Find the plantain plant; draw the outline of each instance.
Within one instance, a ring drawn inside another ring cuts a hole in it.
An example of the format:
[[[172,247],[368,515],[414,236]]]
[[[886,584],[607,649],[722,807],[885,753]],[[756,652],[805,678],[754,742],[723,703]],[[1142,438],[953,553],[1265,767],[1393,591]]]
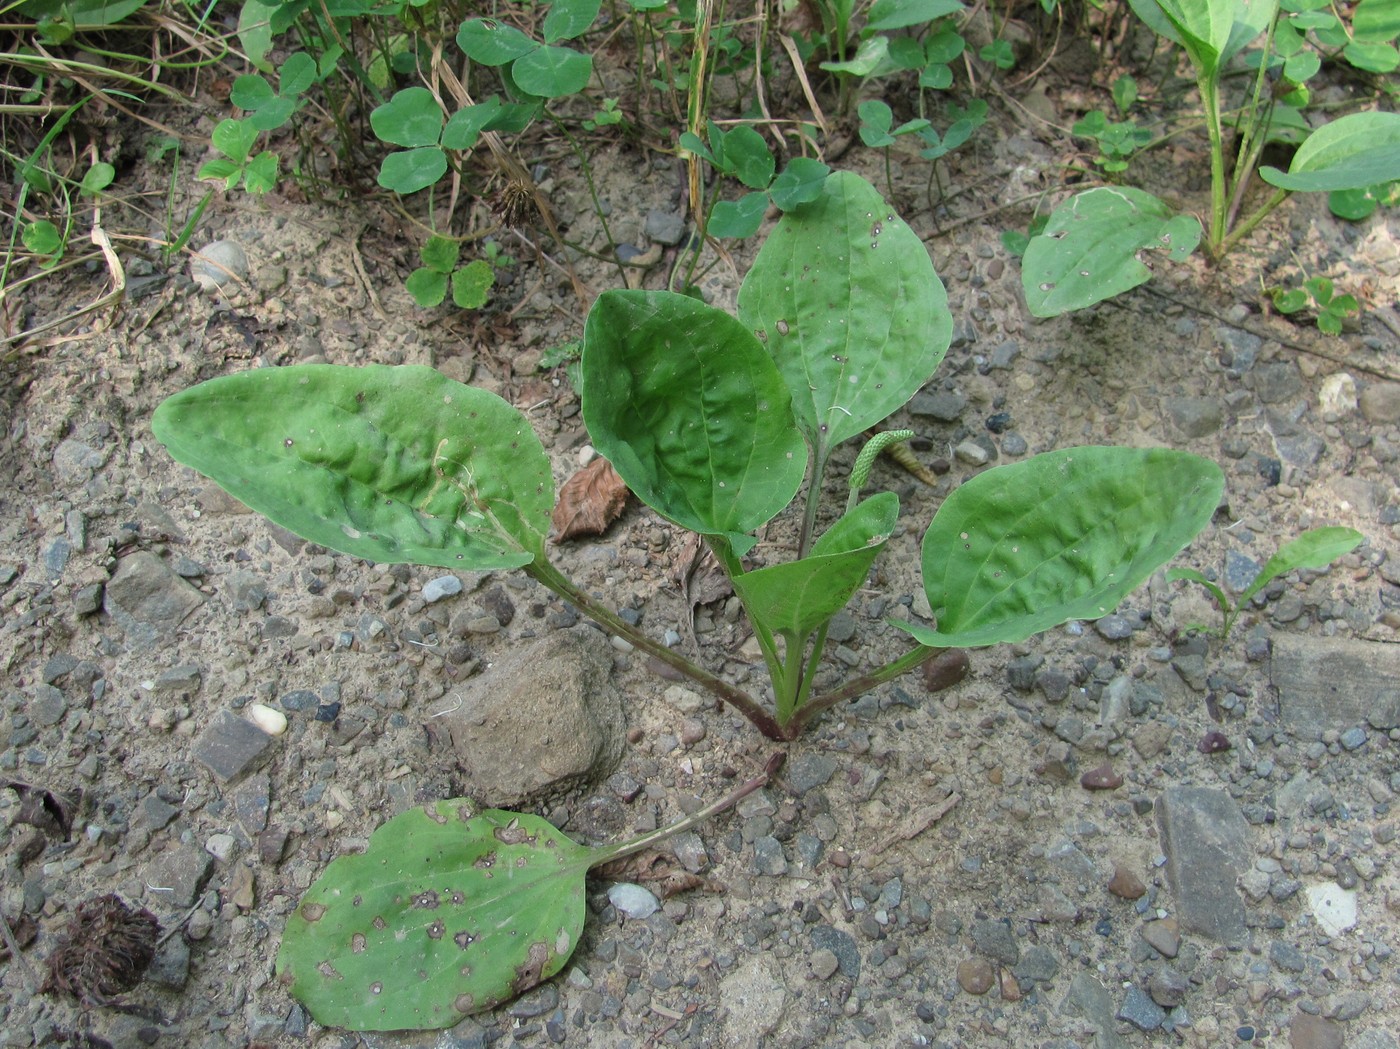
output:
[[[948,495],[924,534],[920,564],[934,623],[890,620],[916,643],[897,658],[821,695],[814,691],[829,622],[861,588],[901,512],[893,492],[862,498],[817,536],[818,513],[834,451],[903,406],[932,375],[949,345],[952,327],[946,296],[923,244],[867,182],[848,172],[826,178],[818,198],[783,215],[740,288],[738,316],[668,291],[606,291],[586,319],[581,365],[581,409],[593,443],[641,500],[673,523],[702,535],[730,577],[760,646],[772,684],[771,699],[755,697],[639,631],[567,578],[545,553],[554,493],[549,460],[525,416],[491,392],[461,385],[426,367],[304,365],[261,369],[211,380],[168,398],[156,411],[152,429],[176,459],[206,474],[254,509],[314,543],[371,560],[474,570],[520,569],[612,631],[711,690],[773,740],[794,740],[818,714],[907,672],[947,648],[1017,642],[1066,620],[1101,617],[1206,526],[1223,491],[1223,473],[1208,460],[1171,450],[1086,447],[1053,451],[985,471]],[[756,532],[794,502],[805,483],[796,560],[751,567]]]

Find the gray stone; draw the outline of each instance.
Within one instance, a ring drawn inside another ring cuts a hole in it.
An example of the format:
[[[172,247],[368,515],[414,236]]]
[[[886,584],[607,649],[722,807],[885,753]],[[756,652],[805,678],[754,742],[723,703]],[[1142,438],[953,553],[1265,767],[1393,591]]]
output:
[[[786,765],[785,773],[788,785],[799,796],[805,795],[808,791],[824,785],[830,780],[837,767],[835,761],[825,754],[814,752],[805,752]]]
[[[1274,966],[1283,971],[1295,973],[1302,973],[1306,967],[1306,958],[1297,947],[1282,941],[1276,941],[1269,946],[1269,954],[1270,960]]]
[[[151,830],[159,830],[165,827],[181,812],[177,806],[168,803],[155,794],[150,794],[141,803],[140,815],[142,822]]]
[[[1204,692],[1207,685],[1205,659],[1203,655],[1196,653],[1186,653],[1173,658],[1171,665],[1181,679],[1193,690],[1199,692]]]
[[[27,705],[27,713],[30,720],[39,727],[50,727],[59,723],[63,718],[67,710],[67,702],[61,690],[49,684],[38,684],[33,687],[33,697]]]
[[[171,636],[179,624],[206,601],[205,595],[179,576],[157,555],[148,551],[138,551],[121,559],[114,575],[104,588],[104,609],[125,633],[153,644],[158,638]]]
[[[256,768],[267,757],[274,739],[250,722],[228,710],[220,710],[197,739],[192,750],[193,757],[207,768],[222,783],[230,783]]]
[[[1295,733],[1317,735],[1329,729],[1343,730],[1363,722],[1380,731],[1400,727],[1400,646],[1337,637],[1323,638],[1280,632],[1274,636],[1270,670],[1271,681],[1278,691],[1281,721]]]
[[[1133,986],[1128,989],[1123,1004],[1116,1014],[1117,1018],[1128,1022],[1145,1032],[1157,1029],[1166,1017],[1165,1011],[1140,988]]]
[[[746,958],[718,984],[717,995],[725,1046],[729,1049],[758,1049],[783,1021],[790,998],[773,961],[767,955],[754,955]]]
[[[182,664],[164,671],[158,675],[154,682],[155,691],[165,693],[177,693],[198,691],[202,677],[201,667],[194,664]]]
[[[1225,589],[1234,594],[1239,594],[1250,586],[1259,573],[1261,566],[1256,560],[1236,550],[1228,550],[1226,554],[1224,579]]]
[[[980,444],[972,440],[965,440],[957,445],[954,449],[954,455],[958,460],[974,467],[985,465],[990,459],[990,453]]]
[[[1241,943],[1245,936],[1245,914],[1243,902],[1234,884],[1249,865],[1249,828],[1236,802],[1226,792],[1209,788],[1175,786],[1167,788],[1157,801],[1157,812],[1168,880],[1176,900],[1181,928],[1227,944]]]
[[[625,747],[625,722],[621,695],[611,679],[612,660],[608,643],[589,628],[556,631],[513,652],[462,689],[462,706],[434,721],[434,730],[445,729],[465,777],[466,791],[483,804],[512,809],[533,800],[542,800],[589,780],[602,780],[613,771]]]
[[[810,936],[814,949],[830,950],[837,958],[840,971],[844,977],[853,981],[859,978],[861,968],[859,951],[853,938],[850,934],[829,925],[817,925],[812,928]]]
[[[1384,382],[1368,384],[1359,396],[1359,405],[1362,413],[1369,422],[1382,424],[1400,421],[1400,384]]]
[[[1061,1012],[1083,1017],[1094,1030],[1094,1049],[1126,1049],[1127,1043],[1117,1032],[1112,996],[1090,973],[1080,971],[1074,977],[1061,1007]]]
[[[59,443],[52,456],[52,462],[58,479],[65,487],[80,487],[90,481],[96,471],[104,466],[110,454],[108,449],[96,449],[78,440],[68,439]]]
[[[770,876],[779,876],[785,874],[787,869],[787,862],[780,842],[769,834],[754,840],[754,867],[758,873]]]
[[[921,394],[916,396],[909,402],[908,410],[911,415],[929,417],[942,422],[955,422],[960,418],[967,405],[967,397],[963,393],[952,391],[938,391],[931,394]]]
[[[1060,968],[1060,963],[1056,955],[1045,946],[1038,944],[1030,947],[1012,970],[1014,976],[1021,982],[1048,982],[1054,979]]]
[[[1268,404],[1278,403],[1297,396],[1303,391],[1302,378],[1296,364],[1290,361],[1271,362],[1260,365],[1253,370],[1253,383],[1255,391],[1261,402]]]
[[[618,911],[628,917],[635,919],[644,919],[654,913],[661,907],[655,895],[642,886],[630,883],[617,883],[609,887],[607,894],[609,900]]]
[[[675,211],[652,209],[648,214],[645,223],[645,231],[648,238],[655,242],[670,246],[679,244],[684,234],[684,215]]]
[[[450,596],[460,594],[463,589],[462,581],[456,575],[444,575],[431,580],[423,586],[422,595],[425,602],[431,604]]]
[[[1095,621],[1095,630],[1103,637],[1108,640],[1122,640],[1131,636],[1134,628],[1133,622],[1121,614],[1112,613]]]
[[[1164,398],[1163,405],[1172,421],[1185,437],[1194,439],[1208,436],[1219,430],[1223,422],[1223,406],[1217,398],[1209,397],[1182,396]]]
[[[1380,1029],[1373,1029],[1353,1034],[1350,1041],[1350,1049],[1400,1049],[1400,1042],[1392,1034]]]
[[[1341,734],[1339,741],[1342,747],[1348,751],[1353,751],[1358,749],[1366,743],[1368,737],[1364,729],[1358,726],[1354,726]]]
[[[249,274],[249,262],[244,248],[237,241],[222,239],[207,244],[196,253],[190,264],[190,277],[203,292],[212,293],[227,285],[246,281]]]
[[[971,930],[972,939],[978,950],[989,958],[1008,966],[1013,966],[1020,960],[1020,949],[1014,934],[1008,924],[1002,921],[991,919],[983,919],[974,923]]]
[[[188,981],[190,964],[190,947],[183,936],[175,935],[160,946],[144,978],[168,989],[182,990]]]
[[[839,969],[839,962],[834,953],[826,949],[818,949],[813,951],[809,959],[809,964],[814,975],[820,980],[827,980]]]
[[[214,858],[197,846],[180,844],[172,847],[157,856],[147,864],[142,875],[148,900],[160,908],[189,908],[198,895],[214,864]]]
[[[1276,436],[1274,443],[1280,459],[1291,464],[1303,466],[1310,466],[1315,464],[1326,450],[1326,442],[1320,437],[1312,433],[1301,432],[1294,434]]]
[[[1153,1001],[1167,1010],[1181,1005],[1184,1001],[1190,985],[1186,977],[1170,966],[1162,966],[1149,978],[1148,991]]]

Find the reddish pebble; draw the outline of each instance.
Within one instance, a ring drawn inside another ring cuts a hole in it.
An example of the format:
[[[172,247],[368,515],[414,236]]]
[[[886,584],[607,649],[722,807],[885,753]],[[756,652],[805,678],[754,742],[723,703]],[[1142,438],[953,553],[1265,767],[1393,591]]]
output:
[[[948,649],[922,666],[925,689],[931,693],[947,689],[961,682],[970,672],[970,663],[965,651],[961,649]]]
[[[995,981],[995,973],[990,963],[980,958],[970,958],[958,963],[956,977],[961,988],[969,994],[981,995],[989,991]]]
[[[1212,730],[1206,733],[1198,744],[1198,749],[1201,753],[1208,754],[1226,751],[1231,748],[1231,744],[1227,737],[1221,732]]]
[[[1142,881],[1132,872],[1121,866],[1115,864],[1114,874],[1107,886],[1108,890],[1114,895],[1127,900],[1137,900],[1146,893],[1146,888]]]
[[[1022,994],[1018,979],[1009,971],[1003,968],[1000,972],[1000,989],[1002,1000],[1009,1002],[1015,1002],[1021,1000]]]
[[[692,745],[699,742],[705,738],[706,732],[704,724],[697,719],[684,719],[681,724],[678,735],[680,742],[685,745]]]
[[[1110,763],[1105,763],[1088,771],[1082,775],[1080,780],[1081,786],[1088,790],[1111,790],[1116,789],[1122,785],[1124,781],[1122,776],[1114,771]]]
[[[851,856],[842,849],[836,849],[830,856],[830,861],[834,867],[845,868],[849,867],[851,863]]]
[[[640,742],[644,737],[644,733],[642,729],[634,727],[628,730],[626,737],[629,743],[636,744]]]

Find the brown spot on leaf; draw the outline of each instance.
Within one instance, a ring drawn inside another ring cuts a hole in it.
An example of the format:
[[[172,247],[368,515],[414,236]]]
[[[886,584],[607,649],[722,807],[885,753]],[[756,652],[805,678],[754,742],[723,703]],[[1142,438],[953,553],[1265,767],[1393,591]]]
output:
[[[318,964],[317,969],[321,974],[328,979],[344,979],[341,973],[328,961],[324,961]]]
[[[620,516],[625,506],[628,490],[625,483],[606,459],[600,457],[576,473],[561,487],[551,521],[555,533],[552,541],[557,544],[574,537],[600,535]]]
[[[387,927],[387,921],[381,916],[376,916],[372,921],[373,927],[378,931],[384,931]]]
[[[413,897],[413,907],[420,909],[436,909],[440,904],[438,893],[430,889],[423,892]]]
[[[529,835],[516,821],[513,821],[505,827],[499,827],[495,829],[494,836],[504,844],[510,845],[529,844],[535,844],[536,836]]]
[[[511,996],[520,994],[538,984],[541,980],[542,970],[550,955],[549,946],[543,942],[537,941],[530,944],[525,962],[515,968],[515,976],[511,984]]]
[[[440,919],[432,923],[427,927],[426,932],[429,938],[435,940],[441,939],[445,932],[445,925]]]
[[[357,932],[352,935],[351,942],[351,952],[357,954],[365,952],[367,945],[367,938],[363,933]]]
[[[466,950],[476,940],[467,930],[461,930],[453,936],[454,943],[461,949]]]
[[[303,902],[300,908],[300,912],[303,919],[308,922],[315,922],[320,920],[324,915],[326,911],[326,907],[322,904],[313,901]]]
[[[478,857],[473,863],[473,868],[484,870],[489,869],[495,865],[496,853],[493,851],[489,851]]]
[[[450,901],[455,905],[462,905],[465,901],[465,894],[459,890],[454,890],[450,896]]]
[[[467,993],[463,993],[458,995],[454,1000],[454,1008],[459,1012],[465,1015],[471,1013],[474,1008],[474,996]]]
[[[440,825],[446,824],[448,820],[447,816],[439,812],[436,803],[429,803],[424,805],[423,812],[427,818]]]

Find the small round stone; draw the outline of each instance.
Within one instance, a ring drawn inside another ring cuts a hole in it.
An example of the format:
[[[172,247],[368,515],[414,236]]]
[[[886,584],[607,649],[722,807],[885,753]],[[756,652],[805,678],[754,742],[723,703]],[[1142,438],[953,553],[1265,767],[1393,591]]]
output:
[[[190,276],[203,292],[212,293],[232,282],[245,282],[249,272],[248,260],[243,247],[233,240],[218,240],[207,245],[198,252],[190,265]]]
[[[995,981],[995,972],[990,962],[981,958],[968,958],[958,964],[956,975],[958,984],[966,993],[980,995],[987,993]]]

